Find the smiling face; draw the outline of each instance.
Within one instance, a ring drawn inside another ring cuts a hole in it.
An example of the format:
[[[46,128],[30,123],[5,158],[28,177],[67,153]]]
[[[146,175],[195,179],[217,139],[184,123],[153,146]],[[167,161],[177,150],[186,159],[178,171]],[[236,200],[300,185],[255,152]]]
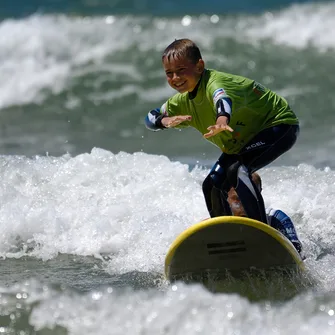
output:
[[[204,69],[204,63],[202,59],[199,59],[197,63],[195,63],[185,57],[163,57],[163,65],[169,85],[180,93],[188,92],[192,92],[195,88],[201,76]]]

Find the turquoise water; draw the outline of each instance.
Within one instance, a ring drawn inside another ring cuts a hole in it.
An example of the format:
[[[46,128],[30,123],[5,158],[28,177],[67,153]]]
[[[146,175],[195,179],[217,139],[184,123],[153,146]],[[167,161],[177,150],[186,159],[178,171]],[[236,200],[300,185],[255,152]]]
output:
[[[254,2],[247,0],[241,0],[230,2],[217,0],[201,1],[186,0],[181,2],[176,0],[163,1],[145,0],[127,0],[129,1],[113,0],[109,1],[103,0],[88,1],[82,0],[74,0],[70,1],[62,0],[32,0],[26,1],[22,0],[18,0],[13,3],[2,4],[1,17],[20,17],[33,14],[37,12],[44,13],[60,13],[86,15],[127,14],[156,15],[164,16],[168,15],[199,14],[217,13],[221,14],[239,12],[259,12],[274,9],[282,8],[293,3],[308,3],[314,1],[308,0],[277,0],[269,2],[265,0]]]
[[[0,334],[208,334],[333,334],[335,322],[333,212],[335,197],[334,120],[334,26],[335,2],[296,2],[236,1],[230,4],[212,0],[195,5],[193,1],[93,1],[30,1],[1,4],[0,39],[0,224]],[[220,153],[191,129],[153,133],[145,129],[143,119],[149,109],[160,106],[173,92],[166,84],[160,62],[161,52],[171,40],[182,37],[194,39],[201,48],[206,66],[254,78],[286,97],[300,118],[302,134],[294,148],[270,166],[262,170],[265,205],[282,209],[292,217],[304,247],[309,284],[282,287],[270,280],[259,293],[262,298],[255,298],[256,288],[246,282],[236,285],[236,294],[213,294],[200,285],[168,284],[163,279],[165,253],[175,237],[186,228],[208,216],[201,191],[201,182]]]

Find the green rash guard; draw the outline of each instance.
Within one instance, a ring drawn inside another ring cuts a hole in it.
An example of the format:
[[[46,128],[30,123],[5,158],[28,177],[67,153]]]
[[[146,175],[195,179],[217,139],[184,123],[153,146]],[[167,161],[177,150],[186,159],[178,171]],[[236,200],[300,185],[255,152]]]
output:
[[[208,132],[207,128],[215,124],[217,119],[216,102],[221,98],[229,98],[232,103],[232,110],[229,125],[235,132],[223,131],[207,140],[217,146],[224,152],[228,154],[238,154],[243,147],[257,134],[263,130],[270,127],[281,124],[297,125],[299,123],[297,118],[285,99],[268,89],[253,80],[243,77],[213,70],[205,69],[199,84],[197,93],[195,97],[191,99],[188,92],[181,94],[177,94],[170,98],[162,107],[160,111],[167,116],[186,115],[192,115],[192,120],[188,122],[184,122],[175,128],[181,128],[190,126],[193,127],[203,134]]]

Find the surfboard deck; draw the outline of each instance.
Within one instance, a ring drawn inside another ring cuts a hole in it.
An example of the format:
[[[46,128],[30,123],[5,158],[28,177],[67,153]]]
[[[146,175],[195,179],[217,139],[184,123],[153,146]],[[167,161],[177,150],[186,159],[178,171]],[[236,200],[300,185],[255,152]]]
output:
[[[258,221],[242,217],[228,216],[207,219],[191,226],[179,235],[171,245],[166,255],[165,262],[165,277],[171,281],[185,278],[186,277],[200,277],[207,273],[215,273],[218,278],[225,276],[228,272],[233,275],[248,270],[259,269],[266,270],[278,268],[290,269],[302,271],[304,268],[303,260],[290,241],[280,232],[268,225]]]

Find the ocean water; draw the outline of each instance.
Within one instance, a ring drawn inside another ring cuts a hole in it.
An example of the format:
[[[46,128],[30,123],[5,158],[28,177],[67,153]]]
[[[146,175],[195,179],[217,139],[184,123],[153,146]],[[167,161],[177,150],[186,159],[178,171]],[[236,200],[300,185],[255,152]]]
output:
[[[258,334],[335,334],[335,247],[334,240],[335,164],[334,151],[335,115],[334,78],[335,56],[334,1],[248,1],[225,2],[213,0],[197,3],[189,1],[79,1],[17,1],[0,3],[0,334]],[[170,284],[163,277],[165,255],[174,238],[186,228],[208,216],[201,190],[201,183],[220,153],[192,129],[149,132],[142,122],[148,110],[161,105],[173,92],[166,84],[160,62],[161,52],[174,38],[190,37],[200,46],[207,67],[252,77],[286,97],[300,119],[301,133],[295,147],[262,171],[265,205],[282,209],[292,217],[305,251],[306,277],[291,282],[270,280],[258,286],[253,282],[237,283],[223,293],[214,293],[200,285]]]

